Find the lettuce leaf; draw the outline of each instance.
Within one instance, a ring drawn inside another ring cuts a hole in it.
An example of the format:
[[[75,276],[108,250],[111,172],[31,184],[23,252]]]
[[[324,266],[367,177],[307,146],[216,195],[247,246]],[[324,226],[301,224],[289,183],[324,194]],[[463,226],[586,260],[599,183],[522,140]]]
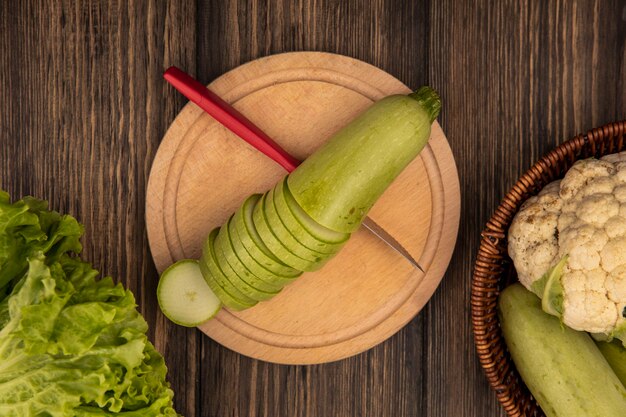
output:
[[[167,371],[163,358],[146,338],[147,324],[136,308],[134,295],[108,277],[100,279],[97,271],[75,255],[81,248],[78,241],[83,229],[75,219],[48,211],[44,202],[32,199],[10,204],[5,193],[0,192],[0,240],[5,246],[0,245],[0,277],[8,277],[6,288],[10,290],[0,303],[0,416],[12,417],[119,416],[177,416],[172,404],[173,393],[166,380]]]
[[[47,210],[47,202],[29,197],[12,204],[7,193],[0,190],[0,289],[4,289],[5,295],[10,284],[23,275],[27,266],[27,259],[36,253],[41,252],[46,255],[46,262],[50,264],[56,261],[64,254],[68,252],[80,253],[82,249],[80,241],[84,229],[72,216],[62,216],[57,212]]]

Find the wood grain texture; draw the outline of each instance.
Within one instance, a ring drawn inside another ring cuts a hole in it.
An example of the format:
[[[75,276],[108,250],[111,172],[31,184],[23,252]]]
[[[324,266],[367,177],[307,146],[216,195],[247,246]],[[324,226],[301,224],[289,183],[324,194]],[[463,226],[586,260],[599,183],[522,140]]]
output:
[[[626,116],[626,0],[461,2],[455,1],[347,0],[245,1],[241,0],[155,1],[0,1],[0,97],[4,98],[0,121],[0,185],[15,197],[32,194],[49,199],[53,208],[75,214],[86,226],[85,255],[104,271],[134,289],[139,303],[151,326],[151,336],[166,356],[179,410],[187,416],[351,417],[356,416],[503,416],[477,365],[471,338],[469,314],[469,280],[479,232],[504,193],[538,156],[573,134]],[[463,193],[463,213],[456,255],[436,295],[417,318],[387,342],[354,358],[326,365],[307,367],[278,366],[243,358],[195,332],[168,325],[159,312],[153,295],[157,277],[146,244],[144,218],[145,187],[152,159],[167,126],[186,101],[161,82],[160,72],[171,63],[183,67],[206,83],[242,63],[267,54],[295,50],[319,50],[349,55],[378,66],[412,87],[428,83],[440,90],[445,104],[440,120],[457,158]]]
[[[430,66],[430,83],[442,94],[443,104],[441,120],[455,154],[461,180],[463,214],[455,256],[447,276],[428,306],[425,323],[425,339],[436,339],[436,343],[428,344],[427,355],[431,365],[428,369],[426,407],[428,416],[505,415],[498,408],[495,396],[489,394],[471,342],[469,281],[483,226],[507,191],[538,157],[573,135],[608,122],[626,118],[626,93],[624,89],[626,62],[626,1],[458,2],[450,0],[431,3]],[[456,401],[440,401],[451,394]]]
[[[168,362],[181,365],[172,368],[170,379],[177,390],[177,403],[180,411],[192,416],[196,408],[195,389],[198,341],[197,333],[169,324],[160,313],[154,296],[157,278],[147,245],[144,219],[145,189],[151,163],[163,133],[184,101],[166,86],[160,75],[164,66],[172,64],[195,68],[195,4],[184,1],[177,2],[65,1],[51,2],[21,1],[17,2],[0,2],[0,96],[5,104],[0,121],[0,186],[17,198],[29,194],[48,199],[52,208],[75,215],[85,225],[84,256],[105,274],[113,276],[134,291],[141,311],[150,324],[150,337],[164,354]]]

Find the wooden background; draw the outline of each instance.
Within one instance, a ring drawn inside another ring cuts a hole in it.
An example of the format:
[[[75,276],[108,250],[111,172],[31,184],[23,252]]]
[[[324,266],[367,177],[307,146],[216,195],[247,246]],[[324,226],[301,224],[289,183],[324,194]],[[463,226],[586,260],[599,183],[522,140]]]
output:
[[[0,1],[0,186],[16,197],[30,194],[49,199],[54,209],[75,214],[86,226],[85,257],[132,289],[151,327],[150,336],[166,357],[179,411],[189,417],[200,416],[344,417],[353,416],[503,416],[485,381],[474,354],[469,315],[469,280],[482,226],[508,188],[537,157],[574,134],[626,116],[626,0],[568,1],[373,1],[287,0],[267,2],[243,1],[4,1]],[[413,87],[428,83],[440,91],[444,102],[441,120],[457,160],[463,194],[463,211],[456,253],[437,293],[419,316],[387,342],[357,357],[331,364],[308,367],[270,365],[242,357],[217,345],[199,332],[170,325],[158,311],[155,294],[157,278],[147,245],[144,217],[145,190],[150,166],[164,131],[186,101],[163,82],[161,72],[172,63],[187,70],[206,83],[235,66],[261,56],[293,50],[318,50],[345,54],[379,66]]]

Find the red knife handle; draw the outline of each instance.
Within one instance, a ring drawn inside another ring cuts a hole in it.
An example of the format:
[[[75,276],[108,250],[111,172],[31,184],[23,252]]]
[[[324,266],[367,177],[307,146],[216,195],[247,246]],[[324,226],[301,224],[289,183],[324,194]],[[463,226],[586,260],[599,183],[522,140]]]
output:
[[[228,129],[258,150],[279,164],[289,172],[293,171],[300,163],[297,159],[290,155],[254,124],[230,105],[199,82],[175,66],[171,66],[164,74],[164,78],[181,93],[205,111]]]

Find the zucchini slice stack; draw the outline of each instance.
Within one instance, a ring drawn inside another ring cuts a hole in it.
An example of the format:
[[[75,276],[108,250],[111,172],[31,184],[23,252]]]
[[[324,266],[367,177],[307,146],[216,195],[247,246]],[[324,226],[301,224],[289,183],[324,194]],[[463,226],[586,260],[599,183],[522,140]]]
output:
[[[432,123],[439,114],[441,104],[437,93],[429,87],[422,87],[414,94],[389,96],[376,103],[341,130],[290,174],[265,193],[250,195],[238,210],[220,227],[213,230],[206,239],[198,265],[204,279],[212,291],[227,308],[238,311],[246,309],[279,293],[284,286],[292,282],[304,272],[318,270],[340,250],[358,228],[372,206],[400,173],[418,154],[428,142]],[[185,317],[173,317],[177,323],[185,323]]]

